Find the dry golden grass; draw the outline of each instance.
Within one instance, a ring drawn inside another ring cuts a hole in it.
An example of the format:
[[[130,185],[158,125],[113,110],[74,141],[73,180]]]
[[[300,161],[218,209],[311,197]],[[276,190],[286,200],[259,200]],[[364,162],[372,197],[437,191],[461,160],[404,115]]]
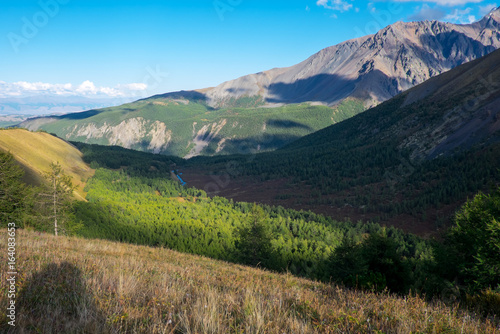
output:
[[[23,129],[8,129],[6,130],[0,130],[0,149],[12,153],[17,161],[25,168],[28,183],[40,184],[43,179],[43,173],[49,171],[50,164],[56,162],[60,163],[65,173],[71,176],[73,183],[78,187],[75,191],[75,195],[79,200],[84,200],[86,195],[83,190],[85,183],[95,172],[86,164],[82,161],[82,153],[73,146],[66,142],[47,133],[39,132],[33,132]]]
[[[166,250],[104,241],[51,236],[34,232],[18,230],[18,260],[17,333],[286,333],[500,333],[496,319],[485,319],[438,302],[428,303],[418,297],[395,297],[390,295],[360,292],[298,278]],[[6,230],[0,230],[0,245],[2,269],[0,279],[2,291],[6,291]],[[0,330],[9,331],[5,316],[1,311]],[[6,294],[2,292],[0,308],[5,311],[7,301]]]

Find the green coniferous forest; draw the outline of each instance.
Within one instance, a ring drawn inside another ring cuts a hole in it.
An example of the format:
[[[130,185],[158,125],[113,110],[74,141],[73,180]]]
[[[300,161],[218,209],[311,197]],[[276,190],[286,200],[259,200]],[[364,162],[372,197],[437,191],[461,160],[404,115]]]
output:
[[[75,219],[73,226],[80,226],[72,233],[89,238],[100,238],[136,244],[163,247],[222,260],[251,265],[328,282],[333,281],[352,287],[374,291],[387,290],[402,294],[410,292],[425,294],[429,298],[437,296],[477,296],[499,289],[499,258],[491,253],[499,247],[498,240],[474,233],[476,227],[482,225],[494,235],[498,234],[499,213],[497,207],[500,189],[489,195],[480,194],[465,205],[456,217],[456,225],[444,239],[439,241],[425,240],[392,227],[387,228],[375,223],[337,221],[315,213],[247,203],[239,203],[220,197],[209,198],[204,191],[182,186],[172,177],[170,170],[176,163],[170,158],[118,148],[80,144],[85,160],[97,168],[95,175],[87,182],[87,202],[74,202],[71,215]],[[5,180],[15,180],[19,174],[11,173]],[[9,164],[9,154],[4,154],[3,159]]]
[[[457,204],[479,191],[487,191],[500,180],[500,146],[494,137],[440,153],[439,158],[427,152],[425,145],[407,143],[407,138],[426,124],[430,127],[441,122],[448,107],[458,104],[452,99],[438,102],[426,101],[405,106],[405,92],[392,99],[361,114],[302,138],[276,151],[256,155],[250,159],[245,156],[196,157],[187,161],[186,168],[203,168],[213,173],[223,173],[225,164],[231,162],[239,166],[237,175],[230,175],[234,178],[248,177],[261,181],[287,179],[290,187],[277,197],[275,203],[282,199],[313,207],[322,205],[340,208],[348,203],[361,213],[369,215],[374,221],[383,222],[402,214],[408,214],[422,221],[428,220],[437,221],[448,218],[435,213],[445,205]],[[304,195],[306,189],[310,195]]]

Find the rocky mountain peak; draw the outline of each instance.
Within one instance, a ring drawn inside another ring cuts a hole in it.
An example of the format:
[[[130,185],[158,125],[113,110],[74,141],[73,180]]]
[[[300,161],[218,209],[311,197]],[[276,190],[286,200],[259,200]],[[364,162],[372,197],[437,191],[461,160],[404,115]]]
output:
[[[375,34],[351,40],[323,49],[299,64],[286,68],[279,68],[242,77],[222,84],[214,88],[203,91],[209,104],[215,107],[226,106],[243,97],[253,97],[272,106],[290,103],[310,102],[334,105],[348,97],[360,99],[368,106],[373,106],[436,75],[449,70],[459,65],[483,56],[500,47],[500,8],[495,8],[479,22],[463,25],[433,21],[397,22],[382,29]]]

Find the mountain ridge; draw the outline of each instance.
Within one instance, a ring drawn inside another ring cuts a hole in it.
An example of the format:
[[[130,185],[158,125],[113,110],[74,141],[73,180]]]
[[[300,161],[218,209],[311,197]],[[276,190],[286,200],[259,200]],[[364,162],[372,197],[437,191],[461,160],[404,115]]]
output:
[[[246,96],[260,96],[265,103],[275,105],[282,103],[317,102],[333,106],[348,96],[361,98],[367,106],[375,105],[411,87],[461,64],[485,55],[500,46],[500,9],[496,8],[481,20],[471,24],[461,25],[436,21],[397,22],[382,29],[375,34],[349,40],[321,50],[307,59],[293,66],[273,69],[252,74],[222,83],[214,88],[195,91],[205,95],[208,104],[214,107],[224,106],[232,99],[236,99]],[[302,79],[303,83],[295,84]]]
[[[500,46],[500,9],[496,9],[479,21],[472,24],[460,25],[435,21],[411,22],[397,22],[384,28],[375,34],[353,39],[321,50],[299,64],[284,68],[278,68],[241,77],[212,88],[190,91],[172,92],[158,95],[114,108],[100,109],[57,117],[32,119],[20,124],[31,130],[42,129],[69,140],[105,145],[116,145],[140,150],[189,158],[200,155],[245,154],[274,150],[288,144],[301,137],[355,115],[447,70],[490,53]],[[275,127],[277,118],[282,124],[296,124],[292,127]]]

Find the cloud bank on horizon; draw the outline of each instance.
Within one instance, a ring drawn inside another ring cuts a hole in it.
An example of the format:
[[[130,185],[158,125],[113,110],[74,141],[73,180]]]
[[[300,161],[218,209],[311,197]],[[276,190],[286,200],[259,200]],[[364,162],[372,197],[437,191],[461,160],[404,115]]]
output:
[[[90,98],[107,98],[136,97],[147,90],[148,85],[144,83],[140,83],[120,84],[114,87],[103,87],[97,86],[91,81],[87,80],[78,85],[74,85],[70,83],[60,84],[55,84],[40,82],[28,82],[22,81],[11,83],[0,81],[0,98],[18,98],[44,95],[65,96],[78,96]]]

